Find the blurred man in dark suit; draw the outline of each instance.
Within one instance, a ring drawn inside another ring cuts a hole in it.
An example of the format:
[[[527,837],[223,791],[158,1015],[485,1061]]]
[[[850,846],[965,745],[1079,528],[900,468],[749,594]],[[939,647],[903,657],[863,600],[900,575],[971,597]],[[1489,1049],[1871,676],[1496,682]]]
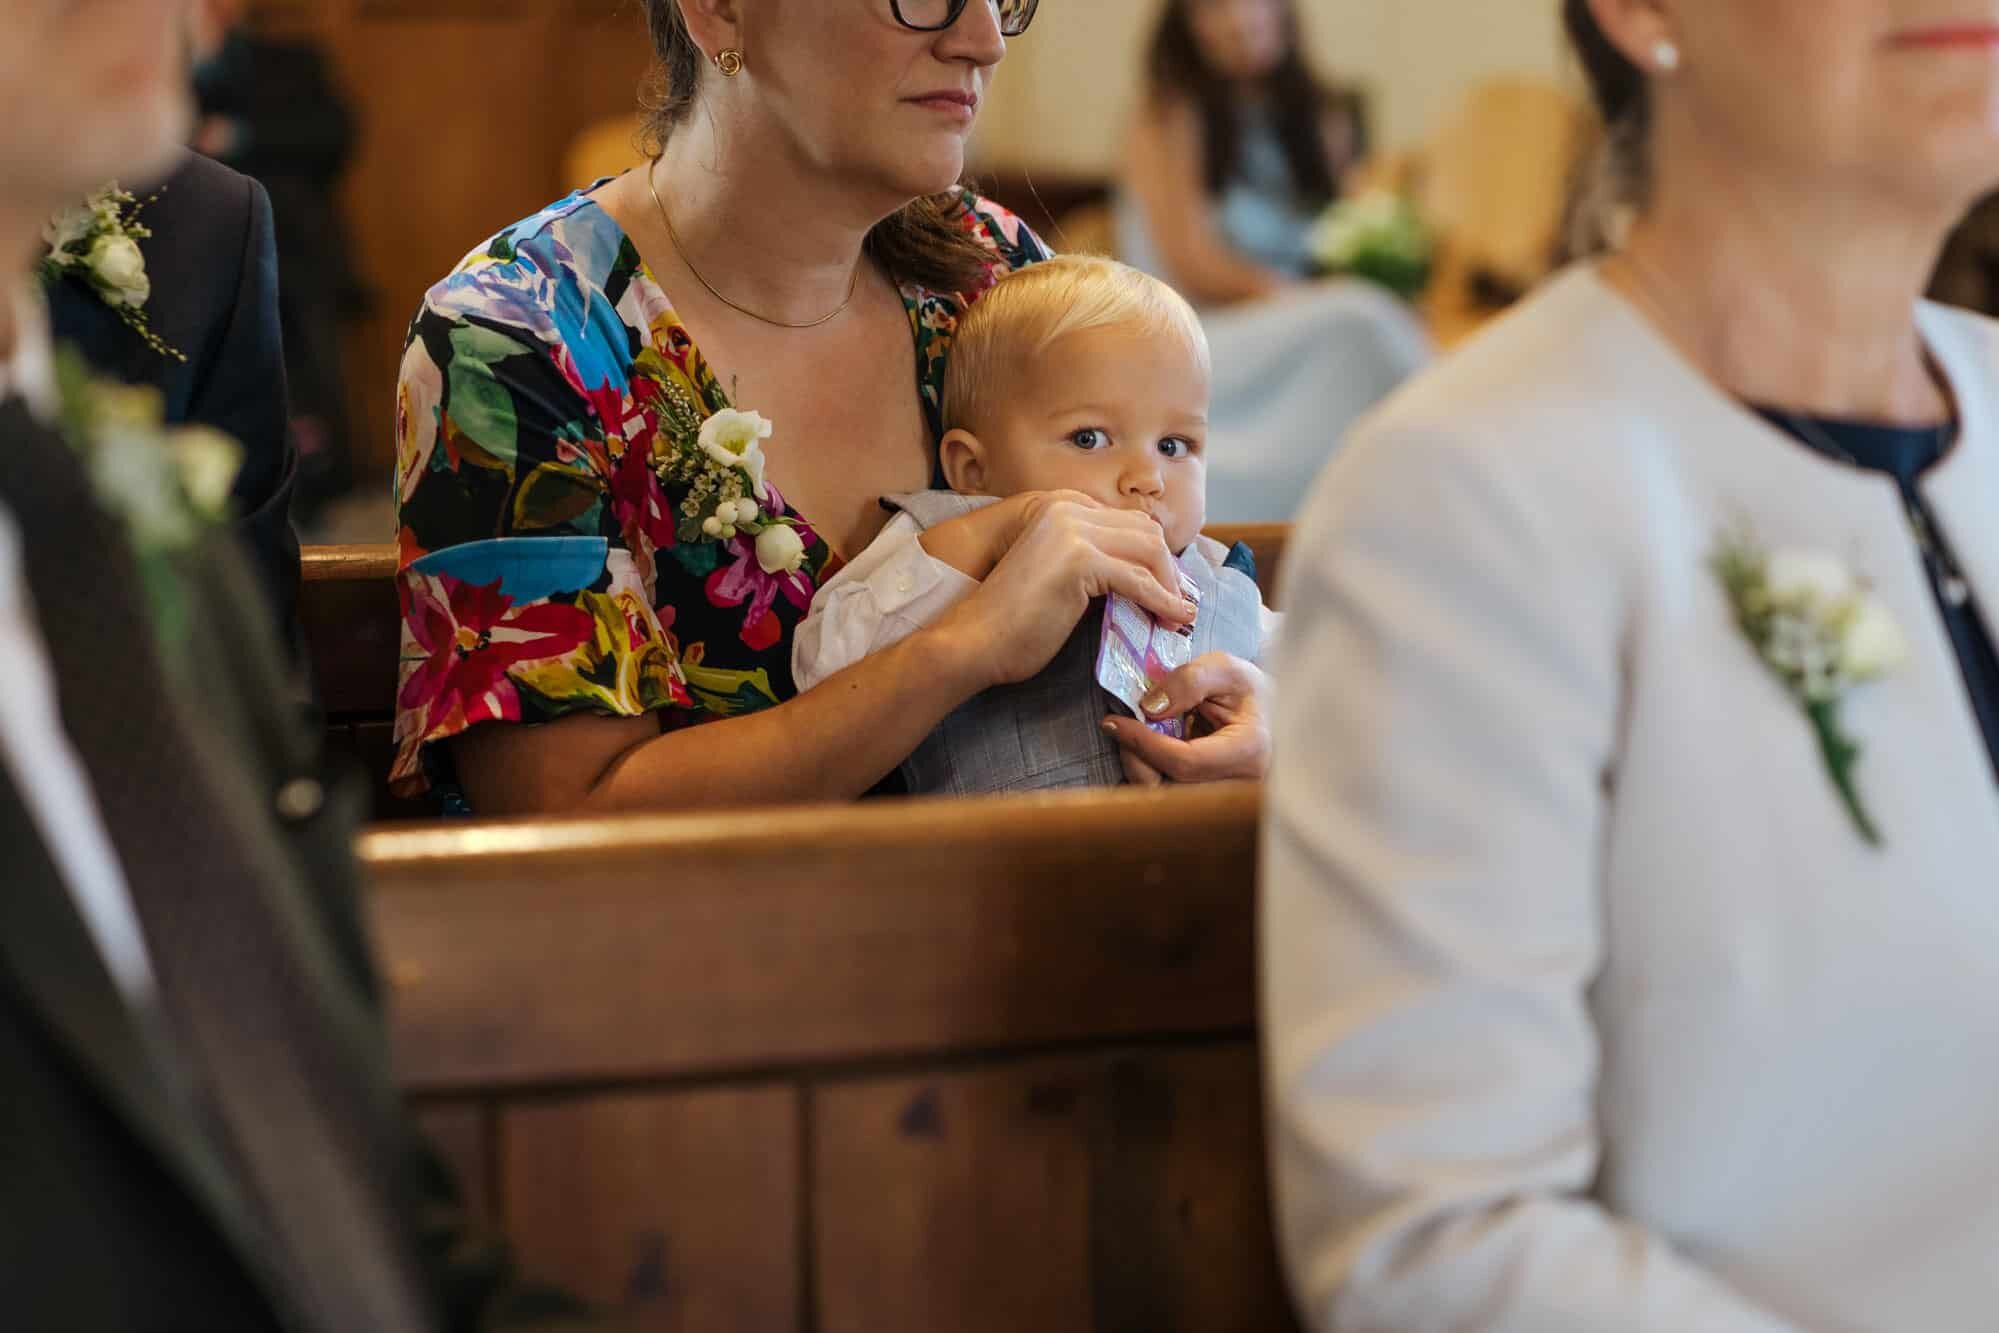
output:
[[[47,292],[55,341],[75,345],[96,371],[164,391],[168,423],[197,423],[214,427],[242,443],[245,458],[233,494],[237,532],[253,557],[282,642],[294,641],[300,558],[291,512],[297,463],[288,425],[287,384],[279,318],[279,276],[270,203],[257,182],[193,152],[180,152],[163,182],[132,191],[146,204],[139,218],[153,233],[139,242],[152,290],[144,308],[152,332],[187,359],[164,355],[133,330],[89,285],[73,277],[58,282]]]
[[[360,793],[323,765],[287,696],[275,645],[234,534],[190,498],[220,479],[173,467],[203,455],[144,423],[126,396],[59,379],[32,270],[45,219],[111,178],[154,178],[171,168],[190,118],[182,46],[185,0],[0,0],[0,450],[0,1202],[0,1328],[71,1333],[401,1333],[539,1326],[570,1318],[573,1306],[514,1284],[499,1249],[470,1244],[446,1179],[419,1143],[389,1075],[379,995],[357,909],[352,840]],[[157,331],[194,343],[161,307]],[[233,266],[242,240],[209,261]]]

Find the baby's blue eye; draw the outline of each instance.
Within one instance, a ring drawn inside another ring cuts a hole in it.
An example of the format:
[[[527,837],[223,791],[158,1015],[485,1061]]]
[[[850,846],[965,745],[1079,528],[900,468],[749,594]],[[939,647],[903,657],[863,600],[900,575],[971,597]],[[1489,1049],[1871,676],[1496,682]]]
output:
[[[1098,428],[1082,428],[1071,432],[1068,438],[1069,442],[1079,449],[1094,451],[1108,446],[1109,441],[1106,432]]]

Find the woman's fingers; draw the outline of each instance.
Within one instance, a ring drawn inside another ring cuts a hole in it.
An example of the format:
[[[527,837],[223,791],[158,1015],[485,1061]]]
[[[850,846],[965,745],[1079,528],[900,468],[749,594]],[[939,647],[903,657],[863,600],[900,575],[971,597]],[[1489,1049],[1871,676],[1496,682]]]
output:
[[[1130,785],[1142,787],[1158,787],[1165,785],[1165,778],[1130,749],[1121,749],[1121,760],[1126,779]]]
[[[1099,525],[1083,538],[1083,555],[1090,569],[1091,596],[1115,592],[1140,604],[1154,616],[1174,626],[1192,623],[1198,608],[1182,592],[1178,568],[1168,552],[1156,526],[1142,516],[1138,516],[1142,528],[1123,524]]]
[[[1172,782],[1185,783],[1262,777],[1267,766],[1268,740],[1259,727],[1235,726],[1192,741],[1177,740],[1158,733],[1134,719],[1114,715],[1105,723],[1129,759],[1137,761]]]
[[[1264,684],[1263,673],[1252,664],[1226,653],[1209,653],[1166,675],[1141,702],[1147,714],[1154,719],[1181,716],[1195,711],[1212,699],[1234,708],[1239,700],[1257,695]]]

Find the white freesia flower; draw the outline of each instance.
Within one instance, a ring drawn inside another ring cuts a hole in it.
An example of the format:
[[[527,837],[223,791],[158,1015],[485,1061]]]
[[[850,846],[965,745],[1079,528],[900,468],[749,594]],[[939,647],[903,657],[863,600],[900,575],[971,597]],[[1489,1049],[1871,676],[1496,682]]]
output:
[[[768,491],[763,480],[765,460],[760,441],[771,437],[773,425],[756,412],[723,409],[707,419],[699,430],[698,445],[703,453],[722,466],[741,470],[750,481],[757,500],[767,500]]]
[[[173,433],[171,448],[183,487],[197,510],[209,518],[219,518],[225,513],[242,460],[242,448],[236,441],[222,432],[203,427],[185,427]]]
[[[787,524],[771,524],[756,537],[755,549],[758,563],[766,574],[775,575],[794,572],[803,566],[805,555],[805,546],[796,529]]]
[[[97,213],[90,205],[84,204],[68,208],[54,216],[44,228],[43,236],[52,258],[58,256],[90,235],[97,225]]]
[[[1841,668],[1844,674],[1857,682],[1875,679],[1891,673],[1906,662],[1909,652],[1907,640],[1891,613],[1876,599],[1870,597],[1862,600],[1843,625],[1839,647]]]
[[[144,255],[135,241],[124,235],[102,235],[93,243],[87,257],[87,262],[94,281],[117,304],[135,308],[143,306],[150,297],[150,281],[145,269]]]
[[[1778,550],[1769,556],[1766,571],[1766,588],[1777,605],[1828,612],[1855,594],[1855,582],[1846,565],[1836,557],[1823,552],[1796,550]]]

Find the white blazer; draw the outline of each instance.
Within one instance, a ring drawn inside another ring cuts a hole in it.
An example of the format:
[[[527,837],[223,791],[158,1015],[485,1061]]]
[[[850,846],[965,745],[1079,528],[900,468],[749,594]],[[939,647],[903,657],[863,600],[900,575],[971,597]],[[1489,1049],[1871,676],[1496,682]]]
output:
[[[1800,1329],[1928,1333],[1999,1328],[1999,786],[1893,483],[1805,450],[1711,386],[1588,268],[1571,271],[1364,422],[1304,508],[1287,558],[1261,925],[1273,1165],[1286,1266],[1312,1329],[1631,1333]],[[1809,724],[1738,632],[1709,560],[1722,533],[1743,527],[1767,546],[1827,550],[1870,580],[1912,644],[1907,665],[1849,699],[1845,725],[1865,747],[1857,778],[1887,843],[1866,845],[1834,792]],[[1999,331],[1982,319],[1925,306],[1920,327],[1960,399],[1964,434],[1926,490],[1985,609],[1999,609]]]

